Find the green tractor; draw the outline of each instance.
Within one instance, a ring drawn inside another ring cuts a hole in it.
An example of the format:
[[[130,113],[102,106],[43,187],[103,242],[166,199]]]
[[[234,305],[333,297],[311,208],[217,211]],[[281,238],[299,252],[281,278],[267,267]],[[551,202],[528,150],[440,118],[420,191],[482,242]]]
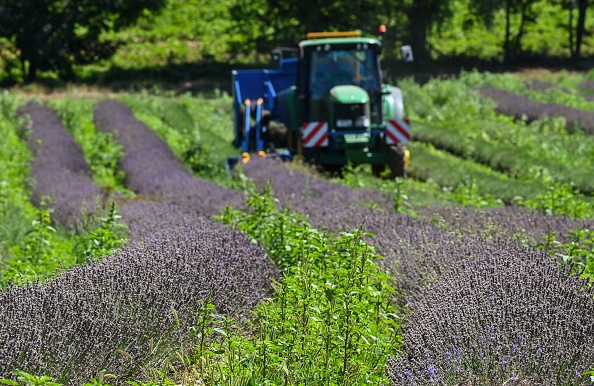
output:
[[[320,32],[309,33],[306,40],[299,42],[297,50],[273,49],[273,60],[279,65],[276,69],[232,71],[235,120],[235,136],[234,145],[242,150],[242,156],[230,159],[230,164],[240,161],[248,162],[253,153],[266,157],[280,157],[287,160],[298,157],[331,171],[336,171],[347,165],[371,164],[374,175],[380,175],[388,168],[390,177],[405,177],[409,159],[409,153],[406,146],[410,139],[410,123],[404,117],[403,98],[399,88],[384,84],[380,62],[382,46],[381,39],[362,37],[358,31]],[[402,46],[401,50],[406,61],[412,61],[412,52],[409,46]],[[293,51],[297,57],[283,58],[287,51]],[[280,148],[288,149],[282,153],[276,152]]]

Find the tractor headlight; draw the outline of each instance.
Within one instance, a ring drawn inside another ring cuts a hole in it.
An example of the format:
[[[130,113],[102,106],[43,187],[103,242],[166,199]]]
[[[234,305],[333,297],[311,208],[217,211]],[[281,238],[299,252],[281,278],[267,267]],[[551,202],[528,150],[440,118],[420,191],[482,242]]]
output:
[[[359,128],[365,128],[370,127],[370,121],[369,117],[365,116],[363,116],[358,118],[357,118],[355,126]]]
[[[336,122],[337,129],[338,128],[348,128],[353,126],[353,121],[350,119],[338,119]]]

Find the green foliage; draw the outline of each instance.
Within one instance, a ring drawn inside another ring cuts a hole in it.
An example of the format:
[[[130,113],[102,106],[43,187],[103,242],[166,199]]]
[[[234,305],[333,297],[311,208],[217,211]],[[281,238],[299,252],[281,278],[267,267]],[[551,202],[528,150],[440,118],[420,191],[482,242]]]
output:
[[[18,135],[20,123],[14,117],[19,100],[13,95],[5,91],[0,94],[0,135],[1,139],[0,144],[0,250],[1,254],[8,254],[7,250],[23,241],[30,222],[27,217],[32,213],[28,205],[29,193],[26,188],[28,181],[31,154],[25,143],[21,141]]]
[[[17,377],[17,382],[9,379],[0,379],[0,383],[5,384],[11,386],[60,386],[60,384],[52,381],[52,377],[48,376],[36,376],[23,371],[17,371],[14,373]]]
[[[446,205],[453,203],[447,193],[434,183],[430,182],[423,182],[409,178],[405,179],[396,179],[394,180],[377,178],[372,175],[369,165],[360,165],[355,167],[348,165],[344,168],[342,178],[333,180],[337,183],[341,183],[354,188],[376,189],[380,190],[389,197],[393,198],[395,202],[394,211],[405,213],[414,214],[414,208],[420,206],[433,204],[437,203]],[[373,203],[368,204],[372,206],[377,205]]]
[[[127,228],[124,224],[117,222],[121,218],[116,209],[115,203],[113,200],[111,207],[105,216],[97,218],[99,225],[92,230],[80,236],[79,243],[75,246],[74,253],[76,257],[76,262],[80,263],[100,258],[117,249],[121,248],[127,241]]]
[[[52,240],[56,230],[52,225],[51,216],[53,210],[47,207],[46,199],[42,199],[40,207],[37,208],[35,218],[32,222],[31,230],[28,232],[24,250],[23,257],[33,265],[39,265],[42,261],[51,256],[52,250]]]
[[[115,189],[121,192],[127,192],[124,183],[125,174],[118,168],[118,163],[123,154],[123,148],[112,134],[101,132],[95,129],[93,122],[93,111],[95,103],[91,100],[68,97],[63,99],[55,99],[50,102],[50,106],[58,112],[65,126],[83,150],[87,162],[93,174],[96,184],[107,190]]]
[[[451,194],[451,198],[457,202],[465,206],[469,206],[478,209],[488,207],[502,206],[503,204],[502,200],[494,197],[492,195],[488,194],[483,195],[479,194],[479,189],[475,182],[470,178],[463,178],[462,184],[457,187]]]
[[[75,240],[72,236],[65,234],[62,230],[58,231],[54,226],[51,219],[52,209],[47,206],[45,200],[40,207],[32,209],[33,214],[29,224],[24,228],[25,232],[24,238],[10,248],[8,257],[2,267],[2,276],[0,280],[1,287],[11,284],[23,284],[38,279],[50,276],[59,268],[74,265],[74,260],[71,256],[73,244]]]
[[[524,181],[514,179],[473,162],[461,159],[439,150],[425,144],[412,142],[409,146],[414,157],[409,170],[409,175],[423,181],[431,180],[443,188],[454,191],[464,189],[465,181],[472,181],[476,193],[485,197],[492,197],[508,204],[515,203],[521,198],[530,199],[546,191],[546,186],[539,181],[528,180]]]
[[[244,212],[228,208],[220,218],[227,224],[236,226],[258,241],[284,269],[282,280],[275,284],[275,297],[263,303],[258,308],[253,337],[245,337],[233,321],[216,315],[207,307],[199,312],[200,320],[193,330],[198,342],[194,356],[201,382],[209,384],[346,384],[352,385],[371,384],[388,384],[383,371],[388,355],[395,353],[400,343],[398,315],[391,303],[393,290],[388,283],[390,278],[380,270],[374,260],[379,257],[372,248],[360,239],[366,235],[360,230],[333,237],[310,227],[302,217],[293,215],[287,210],[277,210],[270,188],[261,193],[248,186],[250,211]]]
[[[584,276],[590,277],[594,279],[594,230],[577,228],[568,232],[566,237],[569,241],[563,242],[558,240],[556,232],[550,232],[546,235],[540,238],[540,242],[536,247],[540,249],[544,249],[547,253],[556,258],[562,263],[572,265],[576,271],[580,272]]]
[[[548,190],[544,193],[538,195],[532,199],[523,201],[520,204],[546,215],[563,215],[574,218],[594,218],[594,206],[590,203],[583,201],[583,195],[576,191],[575,187],[571,185],[552,183]]]
[[[85,0],[74,2],[35,0],[19,1],[11,0],[0,3],[0,35],[12,39],[14,50],[18,53],[25,77],[29,80],[34,80],[38,70],[56,70],[64,77],[72,76],[72,68],[74,64],[89,63],[112,56],[116,48],[110,42],[102,41],[100,37],[103,31],[120,29],[134,23],[145,8],[158,9],[164,5],[164,0],[135,0],[123,2],[114,0],[107,1]]]
[[[400,83],[406,97],[408,114],[413,120],[413,142],[410,147],[412,156],[410,175],[423,180],[433,179],[439,186],[460,189],[460,183],[466,176],[471,177],[479,195],[491,195],[508,203],[516,202],[520,196],[527,201],[547,192],[551,183],[572,184],[583,192],[590,194],[593,188],[591,175],[593,171],[590,159],[594,158],[594,138],[578,132],[571,134],[566,132],[563,119],[543,119],[530,124],[497,114],[491,101],[485,100],[475,91],[475,87],[484,84],[492,84],[502,88],[525,87],[520,79],[509,74],[498,75],[485,73],[472,72],[464,73],[457,79],[434,79],[422,86],[407,80]],[[486,168],[451,156],[448,152],[461,158],[490,166]],[[420,142],[425,142],[448,153],[435,151],[432,147],[421,146]],[[502,173],[494,173],[493,169]]]

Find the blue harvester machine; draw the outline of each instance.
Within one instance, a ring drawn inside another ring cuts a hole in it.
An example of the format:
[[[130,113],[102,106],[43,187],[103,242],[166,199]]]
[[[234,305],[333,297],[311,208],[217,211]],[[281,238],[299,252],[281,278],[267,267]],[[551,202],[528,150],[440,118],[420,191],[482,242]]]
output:
[[[280,111],[275,106],[277,91],[289,89],[296,84],[298,58],[288,58],[280,60],[279,69],[247,70],[232,70],[233,92],[233,106],[235,121],[235,135],[234,146],[241,149],[241,159],[244,164],[250,160],[250,151],[254,151],[261,157],[272,157],[284,160],[293,160],[293,154],[289,151],[269,153],[265,139],[267,132],[267,127],[262,118],[264,110],[270,112],[272,120],[281,120]],[[231,168],[239,161],[240,157],[232,157],[228,159],[228,164]],[[252,125],[252,115],[254,121]]]

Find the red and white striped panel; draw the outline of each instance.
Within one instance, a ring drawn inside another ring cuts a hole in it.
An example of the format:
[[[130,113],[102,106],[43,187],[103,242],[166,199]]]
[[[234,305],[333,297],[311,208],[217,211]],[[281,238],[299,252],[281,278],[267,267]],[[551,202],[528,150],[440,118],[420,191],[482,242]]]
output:
[[[309,148],[314,147],[325,147],[329,145],[328,136],[328,126],[327,122],[309,122],[304,124],[302,128],[303,132],[303,147]]]
[[[397,119],[395,120],[388,120],[386,128],[386,143],[388,144],[405,143],[409,142],[411,137],[410,132],[411,134],[410,122],[407,120],[403,120]]]

